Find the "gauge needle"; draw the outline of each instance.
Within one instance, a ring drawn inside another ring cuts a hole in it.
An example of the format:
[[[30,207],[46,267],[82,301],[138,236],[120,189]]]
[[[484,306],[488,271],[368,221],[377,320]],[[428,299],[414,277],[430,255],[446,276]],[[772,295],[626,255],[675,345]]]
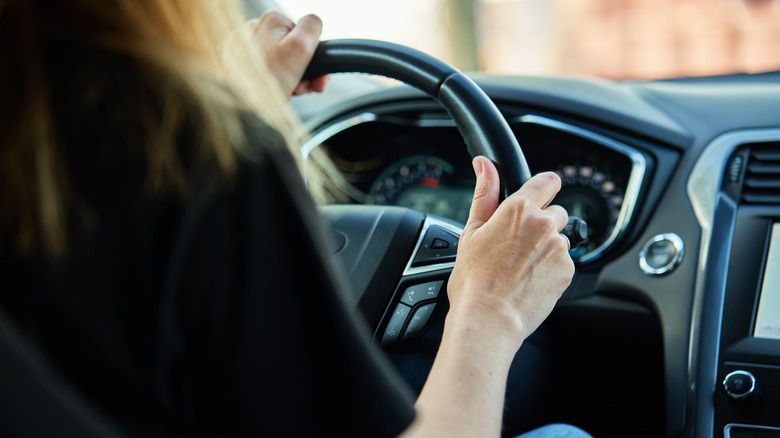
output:
[[[423,177],[421,181],[421,185],[432,188],[439,188],[440,186],[440,182],[438,179],[429,177]]]

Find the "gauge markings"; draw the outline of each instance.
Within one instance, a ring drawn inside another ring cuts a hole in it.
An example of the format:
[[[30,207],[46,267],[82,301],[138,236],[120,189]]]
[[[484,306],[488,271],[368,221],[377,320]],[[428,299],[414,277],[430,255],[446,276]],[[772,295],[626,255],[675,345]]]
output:
[[[440,158],[428,155],[415,155],[400,160],[392,164],[376,178],[368,194],[368,203],[387,205],[394,205],[412,208],[423,212],[451,218],[466,222],[472,196],[471,190],[460,187],[455,187],[447,183],[447,179],[455,176],[455,168],[451,164]]]
[[[565,208],[570,215],[579,217],[585,220],[589,226],[589,235],[587,240],[579,247],[571,251],[572,257],[576,258],[588,253],[600,245],[610,236],[618,220],[623,203],[624,195],[623,191],[612,179],[610,174],[590,165],[568,164],[559,167],[555,172],[561,177],[563,187],[553,202]]]

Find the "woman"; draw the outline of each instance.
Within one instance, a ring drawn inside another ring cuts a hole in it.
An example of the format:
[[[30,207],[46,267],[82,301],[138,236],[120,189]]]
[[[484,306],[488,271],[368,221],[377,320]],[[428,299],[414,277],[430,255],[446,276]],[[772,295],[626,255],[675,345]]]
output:
[[[568,217],[562,208],[548,205],[561,186],[555,174],[539,174],[499,206],[497,169],[483,156],[473,160],[477,179],[474,201],[448,288],[450,306],[441,347],[426,386],[414,405],[400,381],[342,303],[342,283],[325,252],[319,221],[288,147],[294,150],[302,133],[284,105],[291,95],[324,89],[326,78],[299,82],[319,38],[321,22],[309,15],[296,24],[274,12],[241,26],[241,11],[230,3],[205,0],[108,0],[92,1],[0,0],[0,167],[1,189],[0,304],[76,389],[120,430],[131,436],[214,435],[314,436],[334,433],[351,436],[499,436],[506,376],[514,353],[551,310],[574,274],[566,239],[559,234]]]

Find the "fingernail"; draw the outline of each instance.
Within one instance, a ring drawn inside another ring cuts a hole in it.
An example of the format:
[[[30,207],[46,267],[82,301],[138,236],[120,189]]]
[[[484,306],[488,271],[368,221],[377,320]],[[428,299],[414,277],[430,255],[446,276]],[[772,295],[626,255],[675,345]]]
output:
[[[481,160],[475,158],[473,161],[473,165],[475,174],[477,178],[481,177],[484,171],[483,166],[483,164]]]

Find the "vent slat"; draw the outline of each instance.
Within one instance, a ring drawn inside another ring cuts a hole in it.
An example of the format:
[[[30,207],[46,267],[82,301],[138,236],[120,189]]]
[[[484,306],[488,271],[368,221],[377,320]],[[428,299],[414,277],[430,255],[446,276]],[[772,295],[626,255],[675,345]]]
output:
[[[754,150],[751,154],[753,158],[763,161],[780,161],[780,150]]]
[[[747,193],[743,193],[742,198],[743,201],[752,204],[780,204],[780,193],[774,194],[763,194]]]
[[[742,190],[741,199],[743,203],[752,204],[771,204],[780,205],[780,143],[775,143],[751,144]]]
[[[745,182],[745,186],[750,188],[761,189],[780,189],[780,174],[777,179],[768,179],[750,178],[746,178]]]
[[[755,161],[748,165],[748,172],[756,174],[777,174],[780,178],[780,164],[774,164],[756,163]]]

